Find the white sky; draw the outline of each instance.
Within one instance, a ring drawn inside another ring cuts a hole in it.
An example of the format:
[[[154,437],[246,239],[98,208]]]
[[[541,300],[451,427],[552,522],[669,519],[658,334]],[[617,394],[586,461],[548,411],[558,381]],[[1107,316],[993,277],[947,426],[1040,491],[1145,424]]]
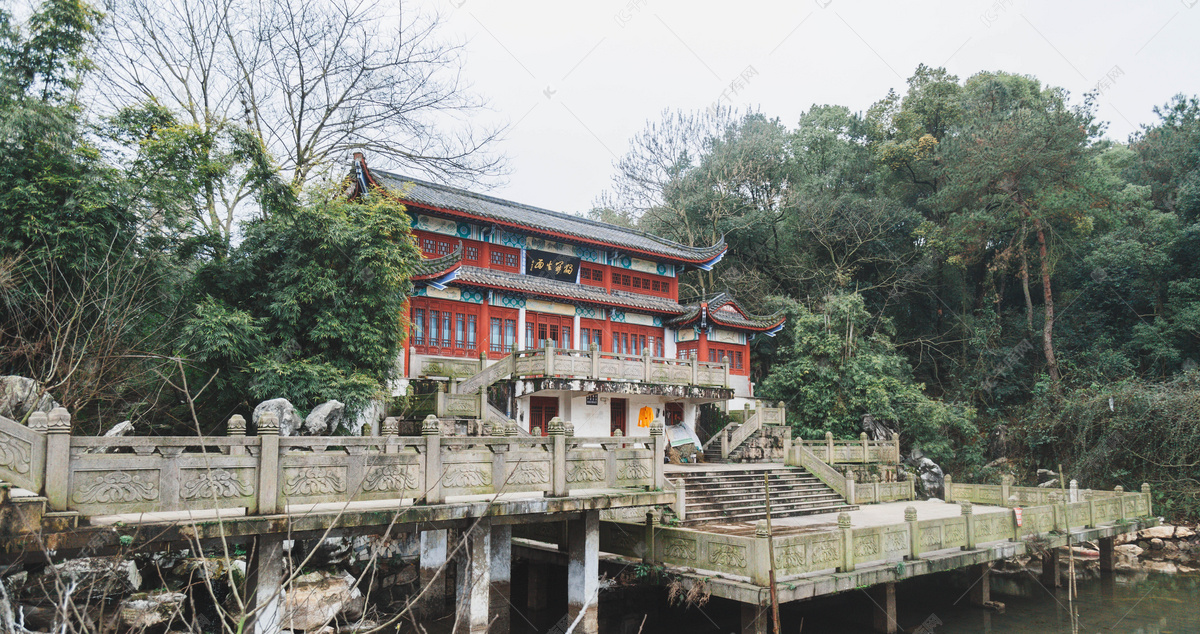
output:
[[[1111,73],[1110,86],[1101,93],[1099,118],[1110,123],[1109,137],[1123,141],[1141,124],[1155,120],[1151,109],[1177,93],[1200,94],[1200,0],[1040,2],[1018,0],[912,1],[799,0],[795,2],[720,2],[645,0],[536,1],[422,0],[426,7],[445,16],[445,37],[466,43],[465,76],[510,130],[500,149],[510,156],[511,175],[490,194],[567,213],[586,210],[611,179],[615,159],[626,151],[629,139],[665,108],[704,109],[715,103],[739,75],[751,68],[753,75],[731,100],[733,106],[753,106],[793,128],[800,113],[814,104],[840,104],[861,112],[893,88],[901,92],[916,65],[944,66],[962,79],[983,69],[1033,74],[1046,83],[1066,87],[1077,101]]]

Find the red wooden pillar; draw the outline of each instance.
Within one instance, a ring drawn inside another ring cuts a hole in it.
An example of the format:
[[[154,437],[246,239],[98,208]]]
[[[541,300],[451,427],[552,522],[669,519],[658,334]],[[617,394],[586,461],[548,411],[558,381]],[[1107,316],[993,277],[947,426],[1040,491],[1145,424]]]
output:
[[[475,353],[485,355],[489,354],[491,349],[490,344],[491,325],[490,321],[490,293],[487,291],[480,291],[484,294],[480,311],[480,323],[477,335],[478,348]],[[501,338],[503,335],[503,324],[501,324]]]
[[[697,342],[697,359],[702,362],[709,361],[708,352],[707,327],[701,327]],[[701,309],[702,313],[706,313],[707,309],[707,302],[701,302]]]

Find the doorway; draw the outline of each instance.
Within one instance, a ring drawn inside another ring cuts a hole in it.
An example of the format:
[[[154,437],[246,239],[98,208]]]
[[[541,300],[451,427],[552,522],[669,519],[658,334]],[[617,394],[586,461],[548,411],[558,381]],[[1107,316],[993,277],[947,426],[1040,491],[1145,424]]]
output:
[[[534,428],[540,428],[543,436],[548,435],[548,425],[551,419],[558,416],[558,407],[559,405],[557,397],[530,397],[530,432],[533,433]]]
[[[627,418],[628,404],[627,399],[621,398],[612,398],[610,401],[610,435],[613,435],[618,429],[623,435],[627,435]]]

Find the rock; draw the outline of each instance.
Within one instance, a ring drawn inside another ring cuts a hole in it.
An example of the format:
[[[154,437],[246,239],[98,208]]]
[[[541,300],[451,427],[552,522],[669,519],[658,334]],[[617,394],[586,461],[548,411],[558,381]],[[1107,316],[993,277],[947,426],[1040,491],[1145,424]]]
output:
[[[1058,479],[1052,479],[1054,480],[1049,480],[1036,485],[1040,488],[1051,488],[1059,486],[1060,483]]]
[[[1177,539],[1183,539],[1193,537],[1196,533],[1194,529],[1188,527],[1182,526],[1176,526],[1175,528],[1174,537]]]
[[[887,426],[879,422],[870,414],[864,414],[860,421],[860,426],[861,430],[867,433],[869,439],[874,440],[890,440],[894,431]]]
[[[368,620],[363,620],[353,623],[343,625],[338,628],[338,634],[367,634],[377,630],[381,627],[377,622]]]
[[[360,591],[356,588],[354,578],[348,574],[332,575],[321,571],[297,577],[285,594],[283,624],[286,629],[312,631],[331,623],[349,602],[362,596]]]
[[[1179,571],[1177,567],[1173,562],[1153,561],[1142,561],[1142,568],[1150,572],[1155,572],[1165,574],[1175,574]]]
[[[330,400],[313,408],[305,419],[303,428],[306,435],[331,435],[343,424],[345,405],[337,400]]]
[[[380,424],[383,420],[386,413],[386,409],[382,401],[374,400],[361,411],[357,415],[353,423],[348,423],[344,424],[352,436],[362,436],[364,427],[369,425],[372,430],[381,430]]]
[[[301,426],[302,422],[293,406],[286,398],[276,398],[265,401],[256,406],[252,415],[253,424],[257,425],[263,413],[268,412],[274,413],[278,418],[280,429],[279,436],[293,436]]]
[[[135,595],[120,602],[118,610],[121,624],[130,629],[139,631],[183,618],[181,612],[186,597],[184,593],[170,592],[165,592],[149,595]]]
[[[937,497],[942,497],[944,486],[944,474],[940,467],[930,459],[924,456],[918,447],[913,447],[908,458],[909,463],[916,474],[919,493],[928,498]]]
[[[1058,474],[1051,470],[1042,468],[1037,470],[1037,479],[1042,480],[1049,478],[1057,478]]]
[[[1151,538],[1168,539],[1173,538],[1175,534],[1175,527],[1170,525],[1159,526],[1143,529],[1138,533],[1139,539],[1153,539]]]
[[[1006,425],[1000,424],[995,427],[989,435],[988,450],[991,457],[999,459],[1012,453],[1015,448],[1011,435]]]
[[[49,394],[41,395],[41,386],[31,378],[11,376],[0,376],[0,415],[17,421],[22,422],[29,413],[33,411],[49,412],[60,405],[51,398]]]
[[[1006,457],[1001,457],[986,464],[984,468],[992,468],[1000,466],[1007,464],[1008,460]]]
[[[115,425],[103,434],[103,437],[109,438],[122,437],[134,429],[133,421],[127,420]],[[92,453],[97,454],[109,452],[109,447],[105,446],[97,446],[85,450],[85,453]]]
[[[1164,543],[1162,539],[1155,537],[1150,540],[1150,550],[1162,550],[1164,547]]]
[[[23,590],[34,592],[38,598],[59,596],[56,586],[59,577],[66,583],[74,581],[78,587],[77,592],[92,598],[102,599],[112,595],[125,595],[138,591],[142,584],[142,578],[134,561],[116,558],[94,557],[67,560],[42,573],[37,582],[28,584]]]

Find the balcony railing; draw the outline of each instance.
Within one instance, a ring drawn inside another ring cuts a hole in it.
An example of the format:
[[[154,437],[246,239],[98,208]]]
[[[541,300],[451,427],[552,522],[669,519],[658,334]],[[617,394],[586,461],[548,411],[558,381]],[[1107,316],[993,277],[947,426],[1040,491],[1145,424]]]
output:
[[[613,381],[632,381],[636,382],[730,388],[729,367],[728,363],[703,362],[696,359],[680,359],[651,356],[648,349],[640,355],[605,352],[598,350],[576,350],[549,347],[518,351],[512,354],[513,376],[517,378],[552,377]]]

